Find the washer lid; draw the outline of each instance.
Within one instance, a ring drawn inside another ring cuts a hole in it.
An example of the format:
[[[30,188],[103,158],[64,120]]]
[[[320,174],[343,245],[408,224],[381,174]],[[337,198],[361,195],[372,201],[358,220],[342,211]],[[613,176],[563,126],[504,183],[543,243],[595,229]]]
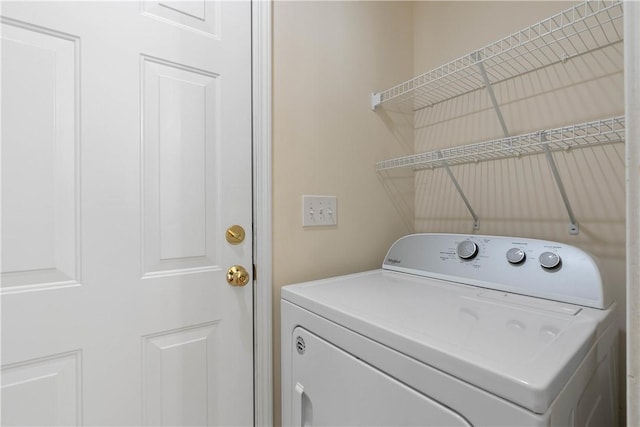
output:
[[[368,272],[283,287],[282,298],[371,339],[537,413],[544,413],[594,343],[597,336],[612,319],[611,310],[600,310],[469,286],[397,272],[377,270]]]

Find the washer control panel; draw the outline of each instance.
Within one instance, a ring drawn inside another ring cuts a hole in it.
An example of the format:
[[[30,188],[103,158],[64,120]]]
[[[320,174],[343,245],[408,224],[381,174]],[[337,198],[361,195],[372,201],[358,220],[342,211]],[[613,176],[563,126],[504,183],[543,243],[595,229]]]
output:
[[[596,262],[593,257],[580,249],[563,243],[533,239],[498,236],[491,236],[425,233],[405,236],[394,243],[388,253],[383,264],[383,269],[407,273],[465,284],[604,309],[612,302],[612,294],[604,285]]]

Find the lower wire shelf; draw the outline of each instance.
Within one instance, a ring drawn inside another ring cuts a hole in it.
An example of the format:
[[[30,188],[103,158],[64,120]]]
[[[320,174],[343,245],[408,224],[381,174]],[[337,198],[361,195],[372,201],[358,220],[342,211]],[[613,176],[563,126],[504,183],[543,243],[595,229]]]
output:
[[[376,170],[380,172],[391,169],[409,167],[417,170],[484,161],[502,159],[537,154],[544,154],[547,149],[552,152],[563,151],[590,146],[623,142],[625,137],[625,116],[616,117],[557,128],[537,131],[526,134],[449,148],[382,161],[376,164]]]

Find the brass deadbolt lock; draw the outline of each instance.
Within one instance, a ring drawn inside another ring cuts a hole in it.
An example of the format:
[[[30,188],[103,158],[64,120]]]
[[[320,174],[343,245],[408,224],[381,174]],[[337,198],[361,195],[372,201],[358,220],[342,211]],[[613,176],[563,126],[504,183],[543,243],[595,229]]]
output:
[[[246,285],[249,281],[249,274],[246,269],[242,266],[238,265],[233,265],[235,266],[230,267],[227,273],[226,279],[229,284],[233,286],[242,286]]]
[[[226,230],[225,237],[228,243],[235,245],[241,243],[245,238],[245,231],[242,226],[238,225],[232,225]]]

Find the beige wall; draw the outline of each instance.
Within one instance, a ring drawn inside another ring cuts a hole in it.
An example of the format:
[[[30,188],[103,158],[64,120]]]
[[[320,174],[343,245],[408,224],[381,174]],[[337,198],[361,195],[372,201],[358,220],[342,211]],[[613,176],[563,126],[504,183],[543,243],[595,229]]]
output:
[[[279,327],[279,292],[282,285],[378,267],[388,246],[395,238],[413,231],[474,233],[471,218],[442,168],[415,173],[399,170],[382,177],[375,174],[374,162],[401,155],[498,138],[503,134],[484,90],[420,111],[414,117],[369,109],[369,92],[386,88],[445,63],[569,7],[572,3],[550,2],[274,2],[274,396],[277,426],[279,422]],[[544,155],[451,167],[481,220],[479,234],[513,235],[562,241],[582,248],[598,256],[606,281],[613,285],[620,309],[625,310],[625,213],[624,146],[617,144],[556,154],[557,163],[580,226],[579,236],[568,235],[568,218]],[[624,114],[622,44],[613,47],[497,85],[495,91],[511,135]],[[322,194],[338,196],[338,227],[322,230],[306,230],[301,227],[301,195]],[[622,344],[624,340],[624,317],[620,318]]]
[[[381,181],[375,172],[374,163],[389,157],[407,154],[413,147],[413,124],[393,121],[385,114],[371,112],[370,93],[411,77],[413,64],[411,4],[399,2],[276,2],[274,6],[274,71],[273,198],[274,314],[274,397],[276,425],[280,423],[279,299],[281,286],[303,281],[378,268],[389,246],[395,239],[413,231],[413,179],[409,174],[392,181]],[[301,208],[303,194],[336,195],[338,203],[338,226],[324,229],[302,229]]]

